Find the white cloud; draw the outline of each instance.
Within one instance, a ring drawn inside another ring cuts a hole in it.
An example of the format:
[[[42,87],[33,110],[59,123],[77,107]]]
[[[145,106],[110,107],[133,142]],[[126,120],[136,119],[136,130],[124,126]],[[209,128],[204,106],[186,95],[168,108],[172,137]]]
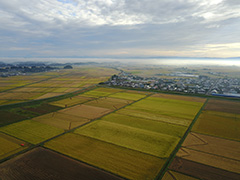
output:
[[[11,55],[15,53],[20,56],[29,54],[38,55],[44,55],[48,54],[52,56],[57,55],[85,55],[137,55],[137,53],[144,55],[166,55],[197,56],[219,56],[229,54],[232,52],[232,56],[238,55],[236,50],[236,46],[229,46],[240,42],[240,1],[236,0],[9,0],[11,1],[0,0],[0,41],[1,39],[0,51],[1,55]],[[210,47],[214,44],[219,44],[224,45],[224,49],[221,53],[220,47]]]

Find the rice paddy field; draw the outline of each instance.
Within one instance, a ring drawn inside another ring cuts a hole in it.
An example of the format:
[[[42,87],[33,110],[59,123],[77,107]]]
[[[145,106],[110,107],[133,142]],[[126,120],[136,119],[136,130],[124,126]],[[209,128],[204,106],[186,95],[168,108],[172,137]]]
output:
[[[2,132],[20,139],[28,142],[32,144],[37,144],[42,142],[48,139],[58,135],[64,132],[64,131],[55,127],[50,126],[45,124],[40,123],[36,121],[29,120],[25,120],[20,122],[5,126],[0,128],[0,132]]]
[[[30,75],[20,76],[15,76],[4,78],[0,78],[0,105],[2,105],[18,103],[19,101],[24,102],[41,99],[52,98],[50,97],[60,96],[69,93],[78,91],[89,86],[91,86],[107,80],[110,76],[117,72],[116,70],[109,68],[98,67],[90,66],[86,66],[84,67],[75,67],[74,69],[66,70],[63,69],[58,71],[41,73],[35,73]]]
[[[73,133],[68,133],[45,144],[45,146],[49,148],[80,160],[88,164],[91,164],[95,166],[126,178],[143,180],[146,179],[153,179],[157,174],[159,170],[164,164],[165,160],[146,154],[126,148],[109,143]]]
[[[231,179],[236,180],[240,178],[240,149],[239,151],[240,144],[239,139],[240,141],[239,106],[239,101],[233,101],[209,99],[203,110],[196,120],[191,131],[187,136],[172,162],[168,168],[169,170],[191,176],[192,177],[200,179]],[[165,177],[169,177],[169,173],[166,173]]]
[[[39,73],[19,83],[19,77],[13,77],[0,80],[3,85],[0,89],[0,114],[1,118],[0,125],[0,179],[35,179],[39,177],[43,179],[108,179],[119,180],[123,179],[134,180],[162,180],[233,179],[240,179],[239,122],[239,101],[235,101],[179,95],[140,91],[97,86],[99,82],[107,80],[111,74],[116,74],[116,70],[102,67],[96,68],[84,66],[75,69],[56,72]]]

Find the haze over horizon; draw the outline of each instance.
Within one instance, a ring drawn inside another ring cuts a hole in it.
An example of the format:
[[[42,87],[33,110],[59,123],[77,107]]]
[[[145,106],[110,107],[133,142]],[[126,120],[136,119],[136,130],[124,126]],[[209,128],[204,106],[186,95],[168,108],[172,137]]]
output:
[[[240,57],[240,1],[236,0],[146,0],[139,1],[135,0],[50,0],[14,0],[8,1],[0,0],[0,11],[1,15],[0,20],[0,58],[14,58],[71,57],[117,57],[121,58],[136,57],[156,57],[160,56],[181,57],[210,57],[217,58]]]

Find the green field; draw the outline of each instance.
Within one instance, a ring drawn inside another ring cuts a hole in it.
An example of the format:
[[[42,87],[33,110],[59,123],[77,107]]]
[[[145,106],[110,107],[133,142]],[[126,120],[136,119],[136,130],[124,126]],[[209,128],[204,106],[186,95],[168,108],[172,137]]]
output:
[[[41,123],[48,124],[48,125],[56,127],[61,129],[68,130],[76,127],[86,123],[90,121],[87,119],[76,116],[73,115],[56,112],[52,112],[54,113],[51,113],[34,118],[31,120],[37,121]]]
[[[163,122],[155,121],[154,121],[147,119],[131,116],[116,113],[112,113],[112,114],[105,116],[102,118],[100,119],[102,120],[111,122],[128,126],[142,129],[160,133],[167,134],[173,136],[181,137],[185,132],[187,128],[187,127]]]
[[[132,93],[122,92],[118,92],[120,93],[116,93],[109,96],[109,97],[118,98],[122,99],[131,100],[135,101],[145,97],[147,95],[136,93]]]
[[[155,114],[159,114],[169,116],[186,119],[193,120],[195,116],[198,112],[203,104],[203,103],[198,102],[184,101],[180,100],[168,99],[156,97],[149,97],[145,99],[127,107],[129,109],[138,110]]]
[[[179,140],[179,138],[172,136],[141,129],[127,126],[119,124],[109,122],[101,120],[95,121],[91,123],[81,127],[74,131],[76,133],[94,138],[101,140],[121,146],[142,152],[159,157],[164,158],[168,157],[177,144]]]
[[[64,135],[50,141],[45,144],[46,147],[67,155],[103,169],[119,175],[129,179],[145,180],[149,179],[154,179],[157,174],[164,164],[165,160],[136,151],[125,148],[94,139],[76,134],[69,133]]]
[[[40,123],[36,121],[28,120],[24,120],[26,121],[23,121],[6,126],[0,128],[0,131],[18,138],[31,143],[33,144],[37,144],[41,142],[57,135],[64,132],[64,131],[55,127],[50,126],[45,124]]]
[[[163,115],[149,112],[138,110],[129,109],[128,107],[123,109],[122,109],[118,111],[117,110],[118,114],[122,114],[126,115],[133,116],[140,118],[144,118],[146,119],[158,121],[163,122],[179,125],[186,126],[190,125],[191,121],[191,120],[184,119],[180,118]]]
[[[118,109],[129,104],[130,103],[132,103],[132,101],[128,100],[113,98],[103,97],[105,98],[101,98],[91,101],[90,101],[84,104],[88,105],[100,107],[111,109],[113,110]]]
[[[240,139],[239,126],[240,128],[240,115],[238,114],[234,114],[221,112],[213,111],[203,111],[202,113],[197,120],[193,127],[192,131],[195,132],[216,136],[220,137],[239,141]]]

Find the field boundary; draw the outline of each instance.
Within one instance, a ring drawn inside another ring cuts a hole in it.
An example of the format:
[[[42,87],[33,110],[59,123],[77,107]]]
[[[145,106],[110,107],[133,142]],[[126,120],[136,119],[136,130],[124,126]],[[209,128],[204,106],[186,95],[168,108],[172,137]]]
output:
[[[158,175],[156,176],[155,180],[161,180],[165,173],[167,172],[168,168],[172,162],[180,148],[181,148],[182,143],[183,143],[187,136],[190,132],[193,126],[197,120],[200,115],[202,111],[205,107],[208,102],[209,99],[207,98],[203,105],[200,109],[190,125],[189,126],[185,133],[182,137],[177,145],[171,154],[161,170],[160,171]]]

